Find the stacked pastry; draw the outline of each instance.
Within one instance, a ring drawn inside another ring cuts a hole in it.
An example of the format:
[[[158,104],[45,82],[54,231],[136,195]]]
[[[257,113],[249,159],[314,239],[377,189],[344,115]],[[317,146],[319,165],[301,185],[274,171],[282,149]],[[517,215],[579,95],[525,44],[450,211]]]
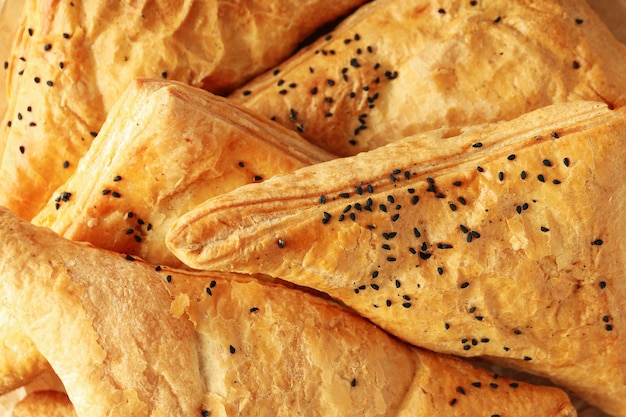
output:
[[[11,415],[144,416],[326,415],[417,416],[575,416],[572,399],[581,398],[609,415],[626,416],[624,316],[625,285],[619,280],[626,262],[618,232],[626,223],[623,207],[626,190],[619,176],[626,159],[620,143],[626,135],[624,102],[626,50],[584,1],[375,1],[342,18],[361,2],[336,2],[331,10],[313,2],[290,11],[288,2],[238,5],[195,1],[180,9],[164,1],[106,8],[94,3],[46,5],[34,0],[26,4],[8,66],[9,109],[0,132],[4,181],[0,194],[0,310],[0,392],[5,393],[41,378],[56,378],[61,389],[31,393],[14,407]],[[285,59],[314,29],[319,39]],[[320,28],[337,17],[337,27]],[[276,51],[272,41],[285,38]]]

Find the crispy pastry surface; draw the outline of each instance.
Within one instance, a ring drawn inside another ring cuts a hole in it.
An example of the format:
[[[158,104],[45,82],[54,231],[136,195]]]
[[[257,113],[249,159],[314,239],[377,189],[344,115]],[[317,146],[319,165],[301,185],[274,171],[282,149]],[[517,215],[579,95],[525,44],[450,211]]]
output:
[[[70,179],[56,190],[41,212],[31,221],[35,224],[48,227],[70,240],[87,241],[99,247],[139,256],[154,264],[177,266],[183,265],[165,246],[165,236],[172,222],[178,217],[209,198],[249,183],[262,181],[274,175],[289,173],[299,168],[331,159],[333,156],[310,144],[293,132],[264,118],[259,117],[222,98],[202,90],[173,82],[149,80],[138,80],[133,82],[112,110],[100,133]]]
[[[464,356],[479,356],[548,377],[611,414],[626,415],[625,373],[626,369],[624,306],[626,287],[622,281],[626,250],[620,233],[626,225],[626,188],[621,178],[626,158],[626,109],[611,111],[602,103],[573,102],[540,109],[512,121],[472,128],[458,136],[442,140],[438,134],[416,136],[369,152],[320,164],[216,197],[176,221],[167,239],[173,252],[192,268],[265,273],[328,293],[403,340],[434,350]]]
[[[78,416],[124,415],[129,416],[194,416],[207,412],[212,416],[285,416],[289,415],[362,416],[429,416],[445,410],[446,415],[460,416],[480,410],[489,414],[526,416],[532,410],[546,416],[575,416],[575,411],[564,392],[554,388],[534,386],[508,379],[452,358],[412,348],[385,333],[377,327],[331,302],[299,291],[238,276],[214,273],[200,274],[155,267],[137,259],[63,239],[48,229],[35,227],[5,209],[0,209],[1,259],[0,300],[14,312],[15,318],[49,361],[66,388]]]
[[[509,119],[552,103],[576,99],[604,101],[612,105],[624,103],[626,87],[626,47],[617,40],[584,0],[498,0],[473,3],[465,0],[383,0],[364,5],[330,33],[277,67],[277,72],[269,71],[231,94],[232,98],[298,132],[314,143],[340,156],[353,155],[411,135],[442,127],[453,130],[467,125]]]
[[[16,39],[8,64],[8,71],[9,106],[0,129],[1,176],[0,203],[29,220],[38,212],[54,190],[69,177],[99,131],[109,110],[133,79],[141,77],[165,78],[213,91],[233,88],[263,70],[279,63],[291,53],[299,42],[319,26],[349,11],[364,0],[342,0],[329,3],[313,0],[304,4],[291,0],[261,1],[202,1],[144,0],[130,3],[95,0],[76,2],[61,2],[46,0],[29,0],[25,4]]]
[[[66,393],[57,391],[47,390],[31,392],[23,399],[18,402],[15,406],[12,413],[12,417],[78,417]]]

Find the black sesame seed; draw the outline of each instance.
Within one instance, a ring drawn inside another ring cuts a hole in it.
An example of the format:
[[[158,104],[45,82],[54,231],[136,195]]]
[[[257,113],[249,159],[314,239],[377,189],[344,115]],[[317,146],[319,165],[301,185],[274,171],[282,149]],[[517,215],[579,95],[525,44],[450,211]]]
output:
[[[571,166],[570,165],[570,159],[566,157],[563,160],[563,164],[567,167]]]
[[[613,330],[613,326],[608,324],[605,326],[605,330],[607,331],[611,331]]]
[[[572,63],[572,68],[575,69],[579,69],[580,67],[580,63],[578,61],[574,60]]]
[[[551,135],[552,138],[557,139],[559,138],[559,134],[556,132],[552,132]]]
[[[326,212],[323,213],[324,219],[323,217],[322,221],[324,224],[328,223],[331,217],[331,214],[330,214]]]
[[[135,261],[135,258],[132,256],[127,254],[126,256],[125,254],[125,259],[129,261]]]
[[[46,51],[50,51],[52,49],[52,45],[51,44],[48,44],[44,45],[44,50]]]
[[[387,212],[387,208],[386,205],[382,204],[380,204],[379,207],[380,210],[384,212]]]
[[[482,382],[472,382],[471,385],[477,388],[480,388],[482,384],[480,383]]]
[[[350,197],[349,193],[345,192],[344,193],[340,193],[339,196],[339,197],[344,198],[348,198]]]
[[[499,23],[501,20],[502,19],[501,16],[498,16],[498,17],[494,19],[494,23]]]
[[[63,69],[64,68],[64,64],[63,62],[59,62],[59,64],[58,64],[60,69]]]
[[[47,83],[46,84],[51,87],[53,86],[53,81],[49,80],[45,82]]]
[[[235,347],[234,347],[231,345],[230,344],[229,349],[230,353],[232,354],[236,353],[236,351]]]
[[[455,211],[457,210],[457,206],[455,204],[451,203],[449,203],[449,208],[450,206],[451,211]]]
[[[210,412],[206,410],[203,410],[201,413],[202,417],[208,417],[210,416]]]
[[[607,285],[605,281],[600,281],[599,284],[600,288],[602,289],[606,288],[606,284]]]
[[[325,195],[321,195],[319,198],[319,200],[320,204],[324,204],[326,203],[326,199]]]
[[[335,85],[335,81],[331,79],[329,79],[328,78],[327,83],[329,86],[333,86]]]
[[[125,233],[125,234],[129,235],[134,233],[134,229],[132,228],[128,229],[127,229]]]
[[[113,180],[115,182],[117,182],[121,180],[122,178],[122,177],[118,175],[114,177]]]
[[[476,318],[475,316],[476,320],[481,321],[485,318],[482,316],[476,316]]]
[[[288,91],[285,89],[281,89],[280,91],[279,89],[279,94],[282,95],[286,95]]]
[[[445,11],[445,9],[441,8],[439,10],[438,8],[438,12],[439,14],[443,14],[447,13]]]
[[[387,261],[391,262],[395,262],[396,260],[396,258],[394,257],[387,257]]]
[[[459,227],[462,232],[464,233],[468,233],[469,231],[469,229],[465,226],[461,224]]]
[[[279,248],[284,248],[285,246],[285,241],[283,239],[279,238],[277,241],[277,244]]]
[[[98,133],[93,131],[91,132],[90,133],[90,134],[93,138],[97,137]]]
[[[528,356],[525,356],[523,357],[524,361],[531,361],[532,359],[532,358]]]
[[[461,288],[463,289],[468,287],[470,285],[469,282],[465,282],[461,284],[460,287]]]
[[[141,236],[137,235],[135,235],[134,238],[137,243],[141,243],[142,241],[142,240]]]
[[[352,58],[350,61],[350,65],[355,68],[359,68],[361,66],[356,58]]]
[[[501,182],[504,178],[504,174],[501,170],[498,174],[498,177]]]
[[[429,259],[432,255],[432,254],[421,251],[420,251],[419,255],[422,260],[426,260]]]
[[[524,171],[522,171],[520,175],[521,179],[523,180],[527,178],[527,173]]]
[[[595,246],[599,246],[603,244],[603,240],[601,239],[597,239],[591,242],[591,244]]]
[[[481,338],[480,341],[482,343],[487,343],[491,340],[488,338]]]
[[[25,148],[24,146],[20,146],[19,149],[20,153],[23,154],[25,153]]]
[[[105,190],[102,190],[102,195],[106,195],[110,194],[111,190],[107,189],[103,189]]]
[[[255,180],[253,181],[261,181],[263,178],[261,176],[257,175],[255,175],[253,179]]]
[[[444,271],[442,267],[438,267],[437,270],[439,275],[441,275],[445,272]]]
[[[537,179],[541,182],[545,182],[545,179],[543,175],[541,174],[540,173],[537,177]]]
[[[405,308],[410,308],[412,304],[408,302],[406,302],[401,305]]]
[[[606,315],[602,317],[602,321],[606,322],[607,323],[608,323],[610,319],[608,315]]]
[[[117,198],[121,198],[121,196],[119,192],[115,191],[114,191],[111,193],[112,197]]]
[[[379,272],[378,271],[374,271],[372,274],[372,279],[374,279],[378,277],[379,276]]]
[[[63,164],[63,168],[68,168],[69,166],[69,161],[64,161]]]
[[[494,389],[498,388],[498,384],[492,382],[492,383],[489,384],[492,389]]]
[[[541,231],[544,232],[548,232],[550,229],[544,226],[541,226]]]
[[[391,217],[392,222],[393,221],[394,222],[398,220],[400,216],[400,215],[401,214],[397,213],[395,214]]]
[[[517,336],[518,335],[522,334],[522,331],[518,329],[515,329],[514,332]]]
[[[380,247],[382,247],[382,249],[387,250],[391,250],[390,245],[386,244],[384,244]]]
[[[466,394],[465,389],[464,391],[463,387],[459,386],[456,390],[461,394],[464,395]]]
[[[543,161],[543,165],[549,167],[553,166],[552,165],[551,163],[548,159],[544,159]]]
[[[477,307],[473,306],[469,309],[469,313],[473,314],[476,310],[476,308]]]
[[[484,169],[482,167],[478,166],[477,169],[477,171],[482,173],[483,171],[484,173]]]
[[[452,246],[453,245],[440,243],[436,246],[440,249],[451,249],[454,247]]]
[[[464,345],[463,347],[464,351],[465,349],[466,351],[471,349],[471,346],[469,345]]]

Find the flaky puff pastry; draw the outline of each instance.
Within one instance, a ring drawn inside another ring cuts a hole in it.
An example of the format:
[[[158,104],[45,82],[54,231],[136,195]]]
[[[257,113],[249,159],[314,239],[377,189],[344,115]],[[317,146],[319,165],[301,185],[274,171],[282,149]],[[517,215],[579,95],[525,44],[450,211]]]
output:
[[[30,393],[16,404],[12,411],[11,417],[77,417],[75,410],[66,393],[52,390],[43,390]]]
[[[0,90],[0,119],[3,118],[8,106],[7,98],[6,77],[8,66],[8,61],[13,38],[17,29],[19,21],[19,17],[23,4],[23,0],[0,0]]]
[[[332,155],[312,145],[293,132],[208,92],[179,83],[153,80],[138,80],[133,82],[111,111],[101,131],[69,180],[55,191],[43,210],[32,219],[33,224],[47,227],[69,239],[89,242],[99,247],[139,256],[154,264],[176,266],[184,265],[165,247],[165,236],[174,220],[207,199],[249,183],[262,181],[275,175],[289,173],[299,168],[331,159]]]
[[[438,415],[463,416],[475,414],[521,416],[537,413],[543,416],[575,416],[575,411],[565,393],[559,389],[535,386],[502,377],[456,359],[413,348],[384,333],[379,328],[330,301],[297,290],[234,275],[211,273],[201,274],[153,266],[136,258],[63,239],[48,229],[36,227],[3,208],[0,212],[0,301],[14,312],[15,319],[47,358],[64,385],[78,416],[242,416],[427,416]]]
[[[623,308],[626,292],[622,278],[626,262],[622,231],[626,225],[626,188],[621,178],[626,159],[626,109],[611,111],[603,103],[573,102],[536,110],[512,121],[481,126],[444,140],[437,133],[412,137],[373,151],[301,169],[295,173],[248,186],[209,200],[175,222],[167,241],[174,253],[192,268],[264,273],[328,293],[398,337],[418,346],[462,356],[480,356],[511,367],[546,376],[611,414],[626,416],[626,315]]]
[[[89,147],[114,103],[133,79],[140,77],[166,78],[214,91],[232,88],[259,72],[280,62],[292,52],[300,41],[322,24],[350,10],[364,0],[342,0],[331,3],[311,0],[304,4],[292,0],[258,1],[201,1],[145,0],[131,3],[94,0],[75,2],[40,0],[30,0],[25,3],[16,41],[8,65],[9,107],[0,128],[1,175],[0,202],[30,221],[55,190],[74,172],[77,162]]]
[[[616,105],[624,102],[626,87],[626,47],[617,40],[583,0],[506,0],[471,2],[467,0],[383,0],[364,5],[334,30],[277,67],[232,93],[231,97],[258,113],[271,117],[327,150],[341,156],[353,155],[411,135],[442,127],[452,130],[468,125],[510,119],[532,110],[554,103],[577,99],[603,101]]]

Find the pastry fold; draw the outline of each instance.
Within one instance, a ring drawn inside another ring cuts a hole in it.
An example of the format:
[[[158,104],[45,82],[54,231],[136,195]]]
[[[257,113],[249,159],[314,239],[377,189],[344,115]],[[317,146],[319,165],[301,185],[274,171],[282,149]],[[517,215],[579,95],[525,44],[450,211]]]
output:
[[[145,0],[131,3],[94,0],[75,2],[59,2],[47,0],[30,0],[25,2],[16,40],[7,66],[9,105],[0,129],[0,174],[3,180],[0,186],[0,202],[28,220],[38,212],[54,190],[69,177],[99,131],[110,109],[132,80],[139,77],[164,78],[214,91],[231,89],[258,73],[277,64],[290,55],[300,42],[319,26],[348,12],[364,0],[342,0],[331,3],[311,0],[304,4],[292,0],[223,2],[214,0],[201,1]]]
[[[274,175],[289,173],[299,168],[331,159],[332,155],[312,145],[296,134],[264,118],[257,116],[225,99],[200,89],[174,82],[153,80],[135,80],[111,111],[100,133],[78,165],[76,171],[52,196],[41,211],[31,220],[35,224],[47,227],[68,239],[89,242],[98,247],[139,256],[154,264],[176,266],[184,265],[165,247],[165,236],[174,220],[207,199],[249,183],[262,181]]]
[[[210,200],[175,221],[167,242],[172,251],[190,267],[209,270],[263,273],[328,293],[391,333],[415,345],[450,354],[484,357],[495,362],[548,377],[600,408],[617,416],[626,416],[626,328],[623,305],[626,299],[626,286],[622,281],[626,249],[621,233],[626,226],[626,188],[621,178],[626,159],[626,109],[610,110],[604,103],[572,102],[542,108],[511,121],[470,128],[457,136],[442,140],[439,133],[414,136],[365,153],[308,167],[287,175],[243,187]]]
[[[31,392],[23,399],[18,402],[13,409],[11,417],[75,417],[77,416],[73,406],[65,393],[51,390],[44,390]]]
[[[478,411],[487,415],[525,416],[534,413],[544,416],[576,416],[575,410],[564,392],[555,388],[535,386],[505,378],[450,357],[436,354],[406,345],[336,303],[296,290],[232,274],[198,273],[155,267],[136,258],[63,239],[51,231],[28,223],[1,207],[0,301],[13,312],[16,320],[50,362],[65,387],[78,416],[225,416],[315,416],[394,416],[470,415]]]
[[[312,142],[340,156],[353,155],[414,134],[445,127],[450,135],[463,126],[510,119],[553,103],[579,99],[601,101],[614,105],[623,104],[626,90],[626,47],[617,40],[584,0],[495,0],[480,2],[461,0],[383,0],[364,5],[331,32],[283,63],[235,91],[230,96],[256,112],[271,118],[299,133]]]

